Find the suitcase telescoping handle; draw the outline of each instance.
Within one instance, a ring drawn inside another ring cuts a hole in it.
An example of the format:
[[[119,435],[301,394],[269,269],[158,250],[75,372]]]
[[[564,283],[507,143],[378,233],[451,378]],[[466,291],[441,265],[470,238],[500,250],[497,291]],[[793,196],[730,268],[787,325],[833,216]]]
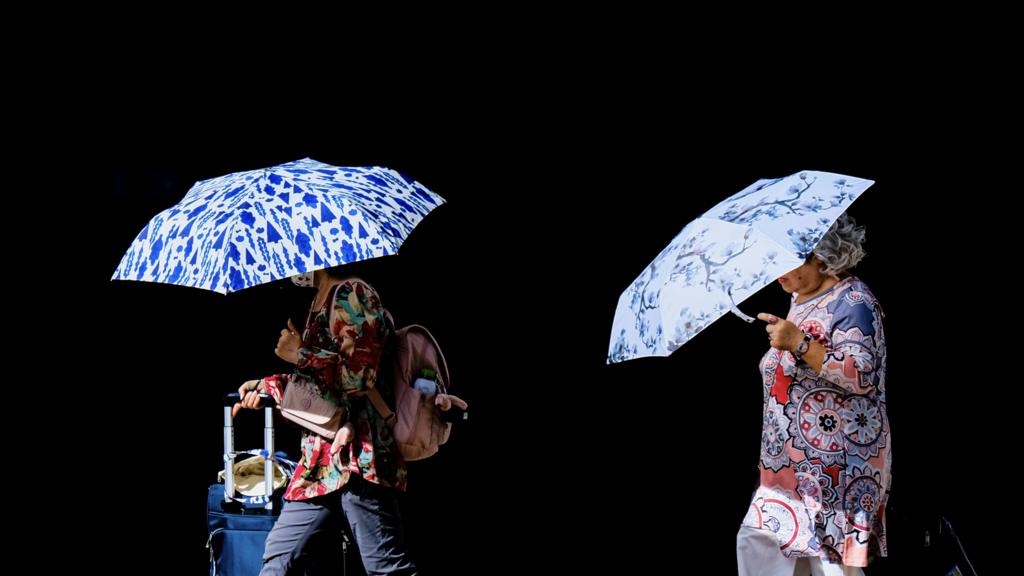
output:
[[[274,474],[273,463],[274,447],[274,435],[273,412],[276,403],[270,395],[260,394],[260,405],[264,410],[264,471],[266,500],[265,509],[272,510],[272,501]],[[226,395],[224,399],[224,473],[225,483],[224,496],[225,502],[230,502],[234,495],[233,460],[235,455],[232,410],[234,405],[242,400],[238,392],[234,392]]]

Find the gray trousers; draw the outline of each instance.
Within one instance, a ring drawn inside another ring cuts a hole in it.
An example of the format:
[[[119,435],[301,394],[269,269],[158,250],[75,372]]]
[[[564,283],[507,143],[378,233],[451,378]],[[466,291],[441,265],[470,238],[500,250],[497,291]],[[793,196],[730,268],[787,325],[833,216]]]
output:
[[[347,520],[360,552],[363,565],[368,576],[395,574],[415,576],[416,568],[406,551],[395,491],[364,480],[354,473],[347,484],[340,490],[311,500],[286,502],[279,518],[267,539],[260,576],[280,576],[328,574],[335,576],[342,573],[337,564],[337,549],[343,545],[343,522]]]

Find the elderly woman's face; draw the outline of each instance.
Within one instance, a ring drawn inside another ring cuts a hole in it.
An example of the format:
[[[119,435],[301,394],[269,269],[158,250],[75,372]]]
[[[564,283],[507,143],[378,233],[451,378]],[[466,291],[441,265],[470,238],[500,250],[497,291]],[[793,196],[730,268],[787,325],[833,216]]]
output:
[[[801,294],[809,294],[817,291],[828,277],[819,271],[823,265],[817,258],[812,256],[810,260],[804,264],[788,272],[778,279],[781,286],[786,292]]]

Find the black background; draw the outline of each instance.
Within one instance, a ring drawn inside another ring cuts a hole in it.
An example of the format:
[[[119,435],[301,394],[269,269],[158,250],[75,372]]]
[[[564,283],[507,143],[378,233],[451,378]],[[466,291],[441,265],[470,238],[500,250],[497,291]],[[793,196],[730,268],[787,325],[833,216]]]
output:
[[[272,350],[287,317],[300,319],[313,293],[280,282],[225,296],[196,289],[106,280],[148,218],[179,200],[195,181],[309,157],[334,165],[384,165],[415,178],[449,201],[426,219],[372,280],[400,324],[423,323],[435,333],[448,357],[456,392],[471,402],[471,415],[437,457],[410,466],[410,488],[403,501],[410,547],[425,574],[477,574],[519,569],[542,573],[650,573],[721,562],[706,573],[733,573],[736,531],[756,482],[762,402],[756,365],[764,350],[763,329],[725,316],[670,357],[604,365],[616,298],[689,220],[754,180],[813,168],[876,180],[850,211],[868,230],[868,256],[858,270],[886,311],[894,477],[890,514],[890,558],[874,565],[872,573],[922,573],[940,552],[921,547],[923,531],[941,514],[952,520],[977,568],[992,573],[997,547],[984,494],[1000,488],[998,461],[1016,441],[1002,430],[1016,406],[998,406],[1010,368],[977,340],[1000,315],[1000,302],[987,293],[999,279],[999,255],[989,242],[991,203],[1011,193],[998,183],[1007,156],[975,127],[994,120],[979,108],[938,119],[919,110],[917,97],[866,96],[872,110],[855,100],[822,101],[814,110],[750,104],[719,106],[657,91],[593,101],[587,91],[566,98],[510,89],[501,100],[473,91],[434,107],[410,97],[370,110],[338,102],[335,114],[306,115],[300,107],[239,112],[227,106],[193,116],[162,107],[121,115],[109,128],[107,258],[95,279],[105,293],[103,335],[93,344],[109,368],[94,390],[100,418],[89,430],[92,447],[109,453],[118,464],[99,484],[127,507],[128,526],[106,537],[130,565],[159,559],[171,574],[197,573],[206,568],[205,493],[221,463],[221,396],[243,381],[285,369]],[[773,284],[743,305],[744,311],[786,313],[788,297]],[[127,405],[144,407],[143,430],[118,416]],[[294,435],[281,430],[278,445],[294,451]]]

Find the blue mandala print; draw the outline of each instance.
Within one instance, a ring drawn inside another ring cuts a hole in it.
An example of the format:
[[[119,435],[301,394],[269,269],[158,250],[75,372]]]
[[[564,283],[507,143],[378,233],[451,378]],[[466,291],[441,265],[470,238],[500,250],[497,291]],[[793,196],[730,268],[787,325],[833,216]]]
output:
[[[862,467],[852,466],[844,474],[844,482],[846,486],[844,501],[846,513],[846,520],[844,530],[846,534],[853,534],[857,536],[859,542],[866,544],[866,538],[870,535],[875,515],[884,501],[880,481],[881,473],[867,464]]]
[[[790,423],[782,408],[774,399],[770,399],[765,409],[762,436],[761,459],[764,466],[774,471],[778,471],[789,463],[789,456],[786,450],[786,443],[789,437],[788,430]]]
[[[760,463],[760,484],[743,525],[759,527],[766,516],[763,502],[770,498],[783,502],[797,514],[800,533],[790,546],[779,546],[785,556],[798,555],[792,551],[817,548],[817,555],[850,566],[864,566],[871,555],[885,555],[885,505],[890,483],[890,433],[882,387],[885,380],[885,337],[880,318],[881,311],[872,294],[860,280],[852,276],[843,279],[819,299],[798,303],[793,300],[787,317],[828,350],[819,370],[795,365],[791,354],[770,350],[760,360],[765,409]],[[790,462],[776,469],[785,460],[777,455],[782,437],[776,428],[784,421],[777,414],[781,403],[788,423],[785,451]],[[780,526],[786,515],[778,515],[774,522]]]
[[[770,394],[772,386],[774,385],[776,376],[776,370],[781,360],[777,351],[773,349],[769,349],[763,357],[761,363],[761,368],[763,391],[763,398],[766,400]]]
[[[819,460],[826,466],[842,463],[844,459],[844,437],[839,412],[843,404],[841,391],[829,388],[818,388],[808,391],[798,384],[790,386],[790,401],[786,407],[786,413],[790,420],[790,431],[795,447],[804,450],[810,458]]]
[[[814,502],[814,506],[808,505],[808,509],[816,509],[819,517],[815,518],[816,523],[821,523],[833,513],[833,502],[836,496],[832,478],[825,471],[821,464],[805,460],[795,465],[795,474],[798,482],[797,490],[805,502],[810,499]]]
[[[885,447],[884,422],[881,416],[881,412],[873,399],[865,396],[851,396],[846,399],[843,407],[840,411],[843,432],[846,438],[848,452],[865,460],[878,455],[879,449]]]

